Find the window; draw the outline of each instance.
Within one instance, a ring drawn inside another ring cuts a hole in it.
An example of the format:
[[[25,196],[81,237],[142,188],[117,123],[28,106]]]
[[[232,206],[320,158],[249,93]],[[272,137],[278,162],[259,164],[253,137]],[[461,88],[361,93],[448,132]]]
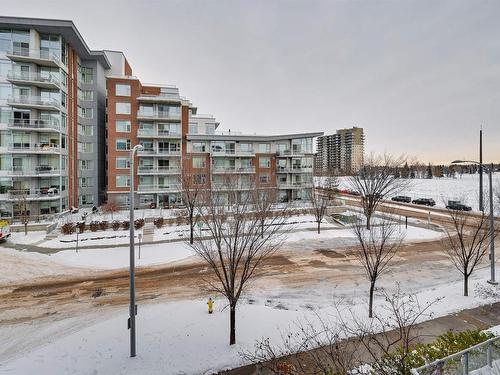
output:
[[[259,174],[259,182],[262,184],[266,184],[270,182],[270,174],[268,173],[262,173],[264,174]]]
[[[82,170],[93,170],[93,165],[94,165],[92,160],[88,160],[80,159],[79,162],[79,169]]]
[[[118,96],[131,96],[131,86],[128,84],[118,84],[118,82],[115,86],[115,95]]]
[[[94,203],[93,196],[94,195],[88,194],[86,195],[80,195],[79,198],[79,205],[83,206],[84,205],[90,205]]]
[[[86,108],[78,107],[78,116],[82,118],[90,119],[93,118],[93,108]]]
[[[206,124],[206,134],[210,135],[215,134],[215,124]]]
[[[259,167],[262,168],[271,168],[271,159],[268,157],[260,157],[259,160]]]
[[[79,180],[79,187],[84,188],[93,187],[93,177],[81,177],[77,180]]]
[[[93,91],[91,90],[84,90],[78,89],[78,98],[79,100],[88,101],[92,101],[93,99]]]
[[[121,114],[130,115],[131,113],[131,104],[126,102],[116,102],[116,114]]]
[[[88,136],[92,136],[94,127],[93,125],[84,125],[78,124],[78,133],[79,135]]]
[[[79,76],[79,81],[85,84],[92,84],[93,82],[93,68],[79,66],[78,68]]]
[[[205,184],[206,180],[206,175],[204,174],[195,174],[193,177],[193,182],[196,186],[197,185]]]
[[[192,152],[205,152],[206,150],[206,145],[204,143],[198,142],[193,142],[192,145]]]
[[[149,105],[142,104],[139,108],[139,112],[141,116],[152,117],[153,117],[155,113],[153,105]]]
[[[259,145],[259,152],[262,153],[270,153],[271,147],[270,147],[271,145],[267,143],[262,143],[260,144]]]
[[[193,157],[192,160],[193,168],[205,168],[206,166],[206,159],[202,157]]]
[[[129,120],[116,120],[116,132],[130,132],[131,130],[131,121]]]
[[[130,162],[128,158],[116,158],[116,168],[119,169],[130,169]]]
[[[251,143],[240,143],[240,150],[243,152],[253,152],[253,148]]]
[[[93,151],[93,143],[79,142],[78,143],[78,152],[85,153],[92,153]]]
[[[194,123],[190,123],[189,126],[189,134],[197,134],[198,132],[198,124]]]
[[[116,187],[129,187],[130,185],[130,179],[128,175],[116,175]]]
[[[131,148],[131,143],[130,139],[117,139],[116,142],[116,150],[119,151],[123,151],[130,150]]]

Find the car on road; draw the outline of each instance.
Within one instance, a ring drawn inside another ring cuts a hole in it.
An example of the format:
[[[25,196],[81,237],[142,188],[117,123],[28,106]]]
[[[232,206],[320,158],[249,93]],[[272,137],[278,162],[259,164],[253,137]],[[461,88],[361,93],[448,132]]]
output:
[[[434,204],[436,204],[434,200],[430,198],[419,198],[412,201],[413,204],[431,206],[431,207],[436,205]]]
[[[450,200],[446,206],[446,208],[450,210],[465,211],[471,211],[472,209],[472,207],[463,204],[459,201],[456,201]]]
[[[407,196],[394,196],[396,197],[392,197],[391,200],[396,202],[411,203],[411,197]]]

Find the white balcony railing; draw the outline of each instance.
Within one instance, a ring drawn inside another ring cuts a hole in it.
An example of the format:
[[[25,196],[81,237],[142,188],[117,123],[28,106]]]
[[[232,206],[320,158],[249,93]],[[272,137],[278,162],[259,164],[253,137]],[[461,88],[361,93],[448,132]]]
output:
[[[150,193],[159,192],[173,192],[180,191],[181,189],[181,185],[179,184],[160,185],[156,184],[148,185],[143,184],[139,184],[138,187],[138,192],[152,192]]]
[[[10,151],[29,152],[45,152],[58,153],[60,150],[59,146],[54,144],[44,144],[40,145],[38,144],[20,143],[11,143],[8,147],[9,152]]]
[[[154,119],[167,119],[180,120],[181,118],[181,114],[179,113],[170,112],[166,111],[144,112],[139,110],[137,114],[138,119],[139,118]]]
[[[10,96],[7,101],[8,104],[13,105],[33,106],[37,107],[41,107],[54,108],[59,110],[61,106],[58,100],[51,98],[44,98],[37,96]]]
[[[61,173],[59,169],[48,165],[40,165],[33,168],[19,167],[13,166],[10,172],[11,176],[35,175],[40,176],[54,175],[58,175]]]
[[[45,50],[36,49],[22,48],[15,48],[7,52],[8,56],[16,57],[20,57],[26,59],[45,60],[53,62],[57,65],[61,65],[61,61],[58,56],[56,56],[53,52]]]
[[[153,148],[147,148],[139,151],[138,152],[139,155],[156,155],[175,156],[180,156],[182,152],[167,149]]]
[[[17,200],[24,199],[56,199],[60,197],[59,189],[55,188],[44,188],[40,189],[13,189],[8,191],[9,199]]]
[[[290,167],[292,168],[286,167],[279,167],[278,165],[277,170],[277,172],[280,173],[311,173],[313,172],[313,168],[311,167]]]
[[[50,120],[36,119],[17,119],[13,118],[9,119],[8,126],[13,128],[34,129],[51,129],[60,130],[60,126],[59,122],[54,121]]]
[[[139,166],[138,169],[138,173],[141,174],[177,174],[181,172],[180,167],[168,166]]]
[[[154,131],[156,130],[151,130],[139,129],[137,133],[139,137],[155,137],[176,138],[181,138],[182,136],[180,133],[176,132],[166,131],[160,130]]]
[[[213,173],[255,173],[255,168],[253,167],[220,167],[214,166],[213,169]]]
[[[285,183],[278,183],[278,188],[281,189],[296,189],[307,188],[311,188],[313,187],[313,183],[311,182],[289,182]]]
[[[45,73],[35,72],[11,71],[9,71],[7,77],[10,80],[42,83],[48,85],[53,85],[60,88],[60,81],[54,75]]]

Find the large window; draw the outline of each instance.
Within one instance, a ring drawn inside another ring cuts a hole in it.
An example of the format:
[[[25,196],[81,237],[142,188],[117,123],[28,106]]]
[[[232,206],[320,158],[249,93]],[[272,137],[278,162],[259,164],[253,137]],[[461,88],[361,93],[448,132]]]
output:
[[[131,113],[131,104],[127,102],[116,102],[116,114],[121,114],[130,115]]]
[[[115,95],[118,96],[131,96],[131,86],[128,84],[121,84],[117,83],[115,86]]]
[[[93,108],[86,108],[78,107],[78,116],[82,118],[90,119],[93,118]]]
[[[81,83],[88,84],[92,84],[93,82],[93,68],[79,66],[78,68],[79,74],[79,80]]]
[[[93,177],[80,177],[79,180],[79,187],[84,188],[93,187]]]
[[[203,157],[194,157],[192,158],[193,168],[205,168],[206,166],[206,159]]]
[[[206,147],[205,143],[199,142],[193,142],[192,145],[192,152],[206,152]]]
[[[215,124],[206,124],[206,134],[213,135],[211,134],[215,134]]]
[[[131,148],[131,143],[130,139],[117,139],[116,142],[116,150],[119,151],[123,151],[130,150]]]
[[[116,175],[116,187],[129,187],[130,185],[130,179],[128,175]]]
[[[198,132],[198,124],[194,123],[190,123],[189,126],[189,134],[197,134]]]
[[[271,151],[271,145],[267,143],[263,143],[259,144],[259,152],[262,153],[270,153]]]
[[[260,157],[259,160],[259,167],[262,168],[270,168],[271,166],[271,159],[268,157]]]
[[[93,136],[94,132],[94,126],[92,125],[84,125],[78,124],[78,134],[84,136]]]
[[[92,160],[88,160],[80,159],[79,162],[79,169],[82,170],[92,170],[94,166],[94,162]]]
[[[262,184],[266,184],[270,183],[270,174],[268,173],[263,173],[259,174],[259,182]]]
[[[88,101],[92,101],[93,99],[93,91],[91,90],[84,90],[78,89],[78,99],[81,100]]]
[[[79,142],[78,143],[78,152],[85,153],[92,153],[93,151],[93,143]]]
[[[129,158],[116,158],[116,168],[119,169],[130,169],[130,162]]]
[[[131,121],[129,120],[116,120],[116,132],[130,132],[131,130]]]

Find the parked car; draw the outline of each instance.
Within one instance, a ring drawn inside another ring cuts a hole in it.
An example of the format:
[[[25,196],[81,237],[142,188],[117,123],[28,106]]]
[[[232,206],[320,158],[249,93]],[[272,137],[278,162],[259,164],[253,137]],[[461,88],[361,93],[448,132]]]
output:
[[[411,203],[411,197],[407,196],[394,196],[396,197],[392,197],[391,200],[397,202]]]
[[[452,210],[467,211],[471,211],[472,209],[472,207],[463,204],[459,201],[455,201],[449,200],[447,205],[446,208]]]
[[[431,206],[431,207],[436,205],[434,204],[436,204],[434,200],[430,198],[419,198],[412,201],[413,204]]]
[[[10,226],[9,221],[5,220],[0,220],[0,241],[5,241],[11,234],[10,230]]]

